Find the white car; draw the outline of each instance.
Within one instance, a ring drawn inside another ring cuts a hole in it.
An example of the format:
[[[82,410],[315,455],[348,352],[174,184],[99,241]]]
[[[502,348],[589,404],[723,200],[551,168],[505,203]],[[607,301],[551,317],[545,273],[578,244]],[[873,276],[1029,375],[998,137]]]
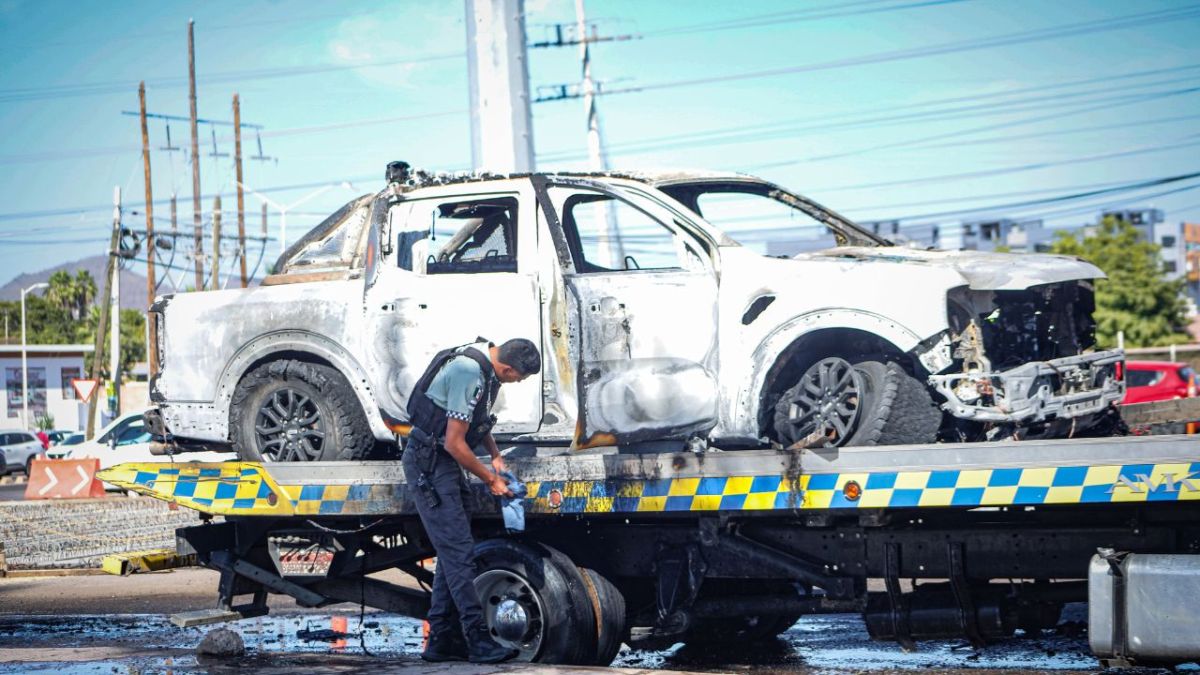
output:
[[[170,461],[207,462],[220,462],[236,459],[232,453],[203,452],[190,452],[185,455],[171,456],[155,455],[150,452],[152,434],[145,428],[142,412],[134,412],[121,416],[104,427],[94,439],[75,445],[64,447],[64,458],[75,459],[94,457],[99,459],[101,469],[128,462],[166,462]]]
[[[11,430],[0,430],[0,475],[5,475],[14,470],[24,470],[28,476],[32,460],[44,450],[42,443],[31,431]]]

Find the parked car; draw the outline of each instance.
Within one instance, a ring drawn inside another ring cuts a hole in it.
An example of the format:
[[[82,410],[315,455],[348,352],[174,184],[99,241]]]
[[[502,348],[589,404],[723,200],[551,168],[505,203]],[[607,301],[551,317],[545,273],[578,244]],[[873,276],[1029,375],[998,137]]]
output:
[[[44,451],[41,441],[31,432],[27,431],[11,430],[0,430],[0,454],[3,458],[3,466],[0,475],[5,475],[14,470],[22,470],[29,475],[33,458]]]
[[[81,432],[70,433],[60,442],[57,445],[53,445],[46,453],[47,457],[51,459],[61,459],[66,457],[72,446],[82,444],[86,439],[85,434]]]
[[[152,434],[145,427],[142,411],[126,414],[112,421],[99,432],[95,439],[68,446],[64,458],[73,459],[92,457],[99,458],[101,469],[127,462],[158,462],[171,461],[171,457],[155,455],[150,452]],[[175,461],[203,462],[221,462],[235,458],[232,454],[213,452],[197,452],[188,454],[181,459],[176,457]]]
[[[1126,361],[1126,393],[1122,404],[1140,403],[1193,397],[1197,395],[1197,374],[1187,363],[1163,361]]]
[[[71,430],[48,430],[46,433],[49,438],[51,446],[59,445],[68,437],[77,433]]]

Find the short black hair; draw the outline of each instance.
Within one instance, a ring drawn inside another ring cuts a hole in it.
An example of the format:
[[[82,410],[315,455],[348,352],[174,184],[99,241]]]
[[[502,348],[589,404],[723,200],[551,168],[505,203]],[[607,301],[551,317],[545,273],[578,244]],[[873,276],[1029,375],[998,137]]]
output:
[[[515,369],[526,376],[538,373],[541,367],[541,357],[538,349],[532,341],[522,338],[513,338],[500,345],[498,349],[498,360],[503,363]]]

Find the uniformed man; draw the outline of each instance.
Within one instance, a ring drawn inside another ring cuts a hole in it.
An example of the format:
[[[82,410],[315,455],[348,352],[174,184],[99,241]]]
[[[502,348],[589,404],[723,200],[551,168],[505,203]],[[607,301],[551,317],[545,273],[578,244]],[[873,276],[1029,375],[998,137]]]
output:
[[[490,430],[496,419],[490,413],[501,384],[517,382],[540,371],[541,358],[536,346],[527,339],[514,339],[497,346],[485,341],[439,352],[418,381],[407,405],[412,428],[402,459],[408,485],[416,487],[412,492],[419,516],[438,557],[428,617],[430,634],[422,658],[428,661],[468,660],[478,663],[498,663],[515,657],[518,652],[498,644],[490,635],[474,585],[474,542],[464,503],[469,497],[463,469],[477,476],[495,496],[512,496],[505,479],[499,474],[507,470]],[[482,443],[491,456],[490,469],[477,458],[473,449]]]

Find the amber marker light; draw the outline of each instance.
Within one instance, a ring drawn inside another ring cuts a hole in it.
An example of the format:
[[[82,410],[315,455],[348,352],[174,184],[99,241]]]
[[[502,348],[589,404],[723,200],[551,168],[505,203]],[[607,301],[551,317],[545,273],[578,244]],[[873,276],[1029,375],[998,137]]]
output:
[[[846,500],[851,501],[856,501],[862,496],[862,487],[857,481],[851,480],[845,483],[843,487],[843,494]]]

